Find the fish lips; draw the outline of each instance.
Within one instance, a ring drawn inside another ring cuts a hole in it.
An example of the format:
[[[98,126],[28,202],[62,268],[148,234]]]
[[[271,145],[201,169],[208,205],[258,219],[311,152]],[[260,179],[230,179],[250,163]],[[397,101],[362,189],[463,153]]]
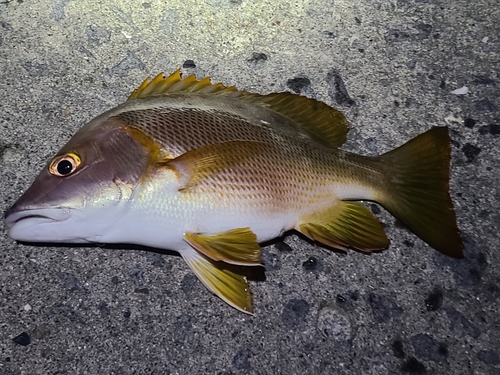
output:
[[[63,207],[19,210],[14,206],[5,212],[4,219],[4,223],[7,229],[8,236],[17,241],[40,242],[54,238],[51,228],[51,224],[66,221],[71,217],[71,209]]]

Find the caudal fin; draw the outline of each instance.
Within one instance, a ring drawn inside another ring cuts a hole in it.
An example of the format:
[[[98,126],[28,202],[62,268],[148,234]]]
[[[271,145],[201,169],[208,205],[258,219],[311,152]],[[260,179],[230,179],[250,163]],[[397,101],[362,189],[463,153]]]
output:
[[[455,258],[463,258],[463,245],[456,222],[456,216],[449,193],[450,145],[450,139],[447,127],[435,127],[398,148],[379,157],[384,164],[387,175],[386,187],[378,200],[390,213],[401,221],[412,231],[428,244],[440,252]]]

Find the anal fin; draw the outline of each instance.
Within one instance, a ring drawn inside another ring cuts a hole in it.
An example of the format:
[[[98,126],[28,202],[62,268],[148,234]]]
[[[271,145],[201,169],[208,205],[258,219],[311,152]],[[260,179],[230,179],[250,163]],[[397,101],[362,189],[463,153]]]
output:
[[[191,269],[208,289],[227,303],[232,306],[241,311],[249,314],[253,314],[253,310],[252,295],[250,287],[245,276],[239,274],[232,271],[229,266],[221,262],[215,262],[209,259],[194,249],[190,248],[182,252],[181,255]]]
[[[255,265],[261,265],[261,248],[258,243],[256,235],[248,228],[238,228],[224,232],[210,235],[195,234],[189,233],[185,234],[186,241],[197,250],[214,261],[222,261],[230,264],[250,266]]]
[[[336,248],[345,249],[352,248],[367,252],[383,249],[389,247],[389,241],[380,223],[372,213],[364,206],[356,202],[342,201],[338,201],[334,206],[326,210],[306,216],[301,218],[301,222],[295,228],[308,237],[319,242]]]

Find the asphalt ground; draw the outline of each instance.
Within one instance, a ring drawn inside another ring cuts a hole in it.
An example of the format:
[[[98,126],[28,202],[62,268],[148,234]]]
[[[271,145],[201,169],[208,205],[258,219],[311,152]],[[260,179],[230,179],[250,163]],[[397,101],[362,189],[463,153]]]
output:
[[[497,0],[286,1],[209,0],[201,1],[4,1],[0,1],[0,201],[3,211],[13,204],[55,152],[88,120],[123,101],[146,76],[179,69],[257,93],[289,91],[315,98],[344,111],[352,126],[345,149],[369,156],[386,152],[434,126],[449,126],[452,141],[451,193],[465,245],[465,259],[457,260],[442,256],[412,234],[381,208],[378,215],[392,241],[388,250],[370,255],[332,251],[292,234],[264,248],[266,280],[253,282],[255,316],[242,314],[207,292],[178,255],[123,246],[84,247],[21,244],[9,239],[0,223],[0,374],[496,374],[500,373],[499,173],[500,93],[500,13]]]

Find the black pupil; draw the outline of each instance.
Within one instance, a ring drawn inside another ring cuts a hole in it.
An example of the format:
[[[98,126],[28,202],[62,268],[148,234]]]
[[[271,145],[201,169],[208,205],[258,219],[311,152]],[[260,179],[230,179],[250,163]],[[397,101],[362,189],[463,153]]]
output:
[[[71,162],[67,160],[62,160],[58,163],[57,168],[57,172],[61,175],[66,175],[72,172],[73,166]]]

